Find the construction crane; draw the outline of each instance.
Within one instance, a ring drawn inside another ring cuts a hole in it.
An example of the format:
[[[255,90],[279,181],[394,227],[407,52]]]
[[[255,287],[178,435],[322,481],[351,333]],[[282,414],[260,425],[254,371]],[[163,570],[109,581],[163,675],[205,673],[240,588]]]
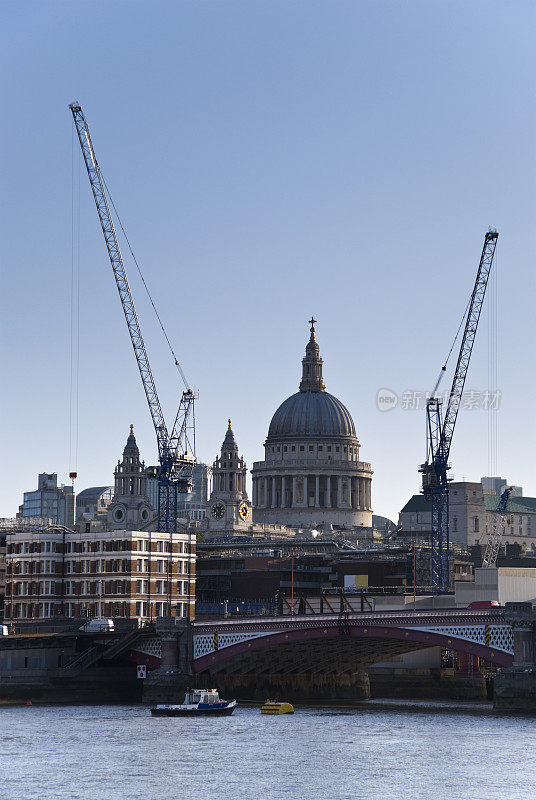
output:
[[[495,568],[496,564],[502,536],[505,528],[508,523],[507,514],[507,509],[508,503],[513,487],[507,487],[502,493],[498,505],[494,512],[493,525],[489,532],[485,553],[482,564],[482,568]]]
[[[72,113],[96,206],[131,340],[156,434],[159,460],[159,467],[154,476],[158,481],[157,531],[174,533],[177,529],[178,494],[191,491],[193,468],[195,464],[195,428],[194,405],[196,395],[189,387],[183,392],[170,436],[163,414],[136,311],[108,202],[108,194],[94,150],[88,125],[81,107],[77,102],[68,106]],[[180,371],[180,366],[175,357],[175,363]]]
[[[450,582],[449,490],[448,485],[449,456],[454,431],[477,329],[498,237],[497,231],[490,229],[486,234],[476,278],[465,319],[465,326],[455,371],[444,417],[442,413],[442,401],[436,395],[439,384],[446,368],[446,363],[442,369],[431,396],[426,403],[427,429],[427,461],[419,467],[422,477],[422,490],[426,499],[431,502],[431,579],[433,591],[439,593],[448,591]]]

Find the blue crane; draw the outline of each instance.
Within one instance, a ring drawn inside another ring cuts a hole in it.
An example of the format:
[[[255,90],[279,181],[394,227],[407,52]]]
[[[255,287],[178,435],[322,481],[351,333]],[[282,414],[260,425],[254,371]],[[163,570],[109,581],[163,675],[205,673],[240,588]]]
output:
[[[492,523],[489,528],[488,539],[482,565],[485,568],[495,568],[500,547],[502,535],[506,525],[511,523],[507,518],[507,509],[509,499],[514,487],[506,487],[501,495],[497,507],[494,512]]]
[[[448,591],[450,583],[449,489],[448,485],[449,455],[454,431],[477,329],[498,237],[497,231],[489,230],[486,234],[476,278],[465,320],[465,326],[455,371],[444,417],[442,413],[442,400],[435,396],[446,365],[442,369],[434,390],[426,405],[427,425],[427,461],[419,467],[422,477],[422,490],[426,499],[431,501],[431,577],[433,590],[439,593]]]
[[[156,434],[159,460],[159,468],[156,475],[158,484],[157,530],[172,533],[177,530],[178,494],[191,491],[193,468],[195,464],[195,433],[194,406],[195,394],[189,387],[183,392],[170,436],[165,421],[137,315],[107,198],[107,192],[93,146],[88,125],[80,105],[72,102],[69,106],[72,113],[110,260],[142,382]],[[174,362],[184,376],[176,358]]]

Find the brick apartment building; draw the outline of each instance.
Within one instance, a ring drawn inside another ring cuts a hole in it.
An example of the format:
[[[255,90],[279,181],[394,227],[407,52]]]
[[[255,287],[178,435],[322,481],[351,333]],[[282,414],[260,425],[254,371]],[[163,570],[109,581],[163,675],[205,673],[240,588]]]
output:
[[[165,533],[138,531],[70,532],[57,528],[46,531],[13,532],[6,535],[6,573],[5,620],[33,620],[63,617],[108,617],[137,618],[141,621],[148,621],[159,616],[195,617],[195,578],[196,542],[194,533]]]

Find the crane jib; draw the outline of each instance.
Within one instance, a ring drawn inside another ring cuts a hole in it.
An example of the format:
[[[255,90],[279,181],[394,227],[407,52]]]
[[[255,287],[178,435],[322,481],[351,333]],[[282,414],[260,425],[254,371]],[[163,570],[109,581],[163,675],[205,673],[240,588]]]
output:
[[[426,403],[427,425],[427,462],[419,467],[423,477],[423,492],[431,504],[431,572],[432,588],[438,591],[447,591],[450,586],[450,543],[449,520],[448,460],[455,426],[463,394],[464,387],[497,242],[498,232],[490,229],[486,234],[478,269],[467,313],[464,331],[444,418],[441,420],[441,401],[433,396]]]
[[[449,455],[453,432],[462,397],[470,359],[475,339],[498,237],[498,232],[490,231],[486,234],[478,270],[467,316],[466,323],[447,407],[443,423],[439,447],[447,461]]]
[[[97,210],[129,333],[156,434],[160,464],[159,481],[158,530],[176,530],[177,510],[177,481],[182,480],[181,489],[185,490],[183,476],[192,471],[195,458],[187,458],[188,442],[187,430],[189,417],[193,413],[194,393],[190,391],[183,393],[171,437],[168,432],[137,315],[109,206],[105,186],[95,154],[88,125],[80,105],[73,102],[70,106]]]

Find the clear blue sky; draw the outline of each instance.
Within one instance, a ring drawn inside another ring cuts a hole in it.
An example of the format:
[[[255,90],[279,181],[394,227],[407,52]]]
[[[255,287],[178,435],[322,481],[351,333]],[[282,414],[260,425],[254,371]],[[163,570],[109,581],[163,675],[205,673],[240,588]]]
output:
[[[97,155],[162,316],[190,381],[199,388],[197,457],[211,463],[220,447],[229,416],[248,466],[261,458],[269,421],[278,404],[297,389],[310,314],[315,314],[327,388],[346,404],[354,417],[364,459],[374,464],[373,502],[376,513],[394,517],[418,484],[417,467],[424,457],[424,412],[400,409],[381,414],[376,405],[377,389],[427,391],[433,385],[471,291],[485,231],[491,224],[501,232],[497,253],[499,429],[498,472],[536,496],[534,461],[535,175],[535,2],[479,1],[242,0],[35,2],[0,2],[2,88],[1,329],[2,352],[0,516],[11,516],[41,471],[57,471],[61,481],[69,481],[69,438],[72,188],[79,175],[69,102],[79,99],[89,120]],[[146,464],[156,461],[155,439],[86,176],[80,175],[80,344],[78,489],[110,483],[132,421]],[[454,478],[478,479],[488,473],[488,414],[477,410],[461,412],[451,456]],[[126,262],[164,407],[171,418],[181,386],[130,260]],[[488,381],[488,336],[484,315],[466,386],[484,390]]]

